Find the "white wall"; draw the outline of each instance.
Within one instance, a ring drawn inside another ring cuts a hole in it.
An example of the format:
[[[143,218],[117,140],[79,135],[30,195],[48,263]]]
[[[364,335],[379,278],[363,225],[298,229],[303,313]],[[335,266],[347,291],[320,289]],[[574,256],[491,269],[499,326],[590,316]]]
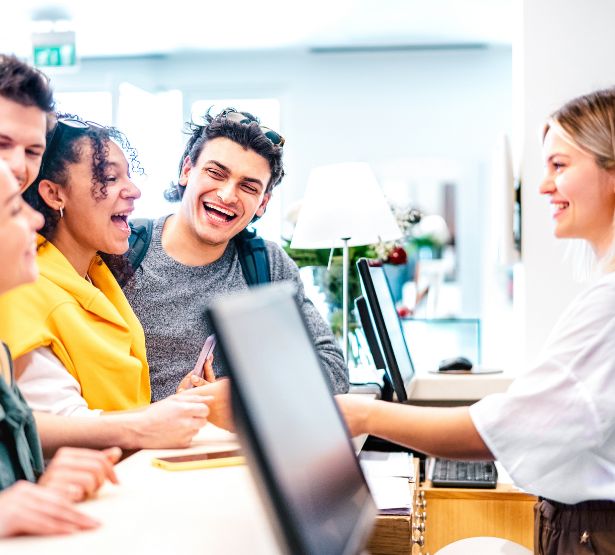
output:
[[[519,72],[515,62],[515,113],[522,113],[522,123],[516,138],[522,137],[521,161],[523,186],[522,195],[523,217],[523,288],[515,302],[522,315],[526,362],[533,360],[559,315],[582,286],[572,280],[572,262],[563,260],[566,242],[556,240],[552,233],[551,213],[547,200],[538,194],[543,165],[542,161],[540,133],[546,117],[567,100],[597,88],[615,85],[615,70],[613,66],[615,3],[609,0],[587,0],[583,2],[563,2],[559,0],[524,0],[523,35],[515,48],[515,56],[520,55]]]
[[[459,206],[457,224],[460,235],[460,278],[464,285],[463,304],[466,314],[476,316],[480,313],[481,253],[481,235],[485,232],[481,213],[492,148],[499,134],[511,130],[512,90],[511,49],[505,46],[481,49],[321,54],[304,52],[266,53],[221,53],[138,60],[84,61],[80,73],[75,75],[59,75],[53,78],[55,90],[115,90],[120,82],[127,81],[151,91],[181,89],[184,93],[184,115],[187,120],[190,103],[197,98],[262,97],[280,97],[282,109],[282,133],[286,136],[285,161],[287,176],[278,192],[285,208],[301,197],[311,168],[320,164],[345,161],[367,161],[377,169],[393,160],[408,158],[446,158],[459,168]],[[156,115],[152,113],[151,132],[156,133]]]

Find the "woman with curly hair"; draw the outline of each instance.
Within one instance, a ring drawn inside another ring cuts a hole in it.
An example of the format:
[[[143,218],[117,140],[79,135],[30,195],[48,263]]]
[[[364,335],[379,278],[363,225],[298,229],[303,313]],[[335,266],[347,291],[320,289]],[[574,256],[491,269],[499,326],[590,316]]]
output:
[[[125,447],[177,446],[186,444],[205,422],[208,411],[206,398],[194,391],[183,393],[150,406],[150,385],[143,330],[109,267],[121,274],[130,231],[127,221],[141,192],[131,180],[131,170],[140,170],[135,153],[121,132],[73,117],[60,116],[47,138],[47,146],[38,177],[24,195],[25,200],[45,217],[45,224],[39,232],[37,257],[41,277],[33,284],[19,288],[0,299],[0,311],[8,315],[0,324],[0,335],[13,352],[17,381],[26,399],[35,412],[67,416],[89,416],[103,414],[105,424],[113,424],[115,431],[132,428],[125,438],[114,436],[113,441]],[[46,422],[38,421],[44,441],[61,444],[74,439],[47,430]],[[112,414],[106,411],[129,411]],[[123,152],[129,153],[130,163]]]

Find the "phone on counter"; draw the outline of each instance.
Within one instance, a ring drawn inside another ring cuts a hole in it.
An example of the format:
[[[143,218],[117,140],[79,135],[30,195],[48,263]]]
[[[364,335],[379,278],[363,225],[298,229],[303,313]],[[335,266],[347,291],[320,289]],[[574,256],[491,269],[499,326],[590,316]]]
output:
[[[246,463],[240,449],[234,449],[225,451],[202,453],[164,457],[160,457],[152,459],[152,465],[161,468],[168,470],[189,470],[242,465]]]
[[[204,365],[209,355],[213,352],[216,345],[216,339],[215,334],[210,334],[206,339],[200,353],[196,363],[191,373],[191,374],[196,375],[201,378],[205,377],[204,376]],[[190,388],[194,387],[192,383],[188,383],[186,388]]]

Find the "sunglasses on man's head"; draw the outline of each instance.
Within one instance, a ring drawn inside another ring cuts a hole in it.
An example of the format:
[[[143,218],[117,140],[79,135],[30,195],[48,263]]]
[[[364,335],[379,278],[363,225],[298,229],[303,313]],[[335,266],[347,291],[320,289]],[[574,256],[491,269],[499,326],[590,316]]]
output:
[[[104,126],[91,121],[83,121],[76,118],[68,117],[58,118],[49,141],[44,152],[39,173],[41,176],[45,167],[45,163],[53,157],[61,144],[67,139],[80,135],[90,128],[99,129],[104,129]]]
[[[284,137],[275,131],[265,126],[259,124],[254,120],[251,119],[244,114],[233,110],[225,110],[219,115],[231,121],[243,124],[257,123],[265,136],[276,146],[283,147],[285,142]]]

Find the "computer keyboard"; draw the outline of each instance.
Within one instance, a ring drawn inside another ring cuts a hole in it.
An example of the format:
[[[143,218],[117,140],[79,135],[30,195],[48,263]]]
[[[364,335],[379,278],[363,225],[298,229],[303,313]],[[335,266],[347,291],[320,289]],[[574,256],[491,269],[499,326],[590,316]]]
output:
[[[486,488],[495,488],[497,484],[497,470],[494,462],[488,461],[461,461],[437,458],[433,462],[432,485],[436,487]]]

